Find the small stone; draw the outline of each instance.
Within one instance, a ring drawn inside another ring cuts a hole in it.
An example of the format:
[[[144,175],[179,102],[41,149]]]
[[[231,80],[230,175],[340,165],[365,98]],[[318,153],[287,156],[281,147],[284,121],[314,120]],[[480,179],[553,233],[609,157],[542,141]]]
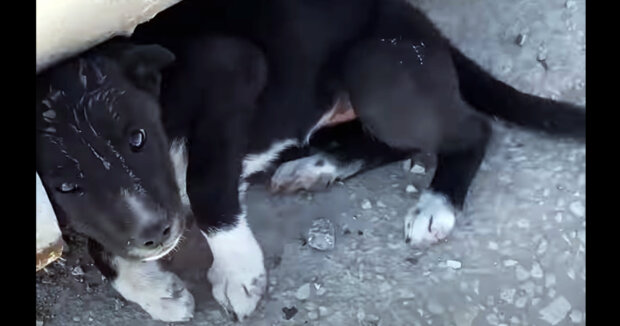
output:
[[[439,315],[443,313],[444,312],[444,308],[439,303],[434,300],[432,300],[428,302],[427,309],[433,314]]]
[[[318,318],[318,314],[316,312],[312,311],[308,313],[308,318],[312,320],[314,320]]]
[[[43,326],[44,324],[44,322],[42,321],[37,320],[36,322],[36,326]]]
[[[488,244],[488,248],[492,250],[498,250],[499,247],[497,243],[493,241],[490,241]]]
[[[322,306],[321,306],[317,309],[319,310],[319,314],[322,316],[326,316],[328,312],[328,310],[326,307]]]
[[[531,273],[526,270],[520,265],[518,265],[515,270],[515,275],[518,281],[523,281],[529,278]]]
[[[74,318],[73,316],[73,321],[78,322],[82,319],[81,318],[76,316]]]
[[[445,265],[453,269],[460,269],[462,265],[463,264],[459,261],[453,260],[447,260]]]
[[[425,174],[426,170],[425,167],[416,163],[411,167],[410,172],[416,174]]]
[[[560,295],[545,307],[539,311],[540,315],[540,318],[552,325],[556,325],[564,319],[569,311],[571,310],[571,306],[567,299]]]
[[[124,305],[120,300],[116,299],[115,300],[114,304],[115,308],[114,306],[115,311],[117,311],[121,309]]]
[[[318,289],[317,288],[316,293],[319,297],[320,296],[324,294],[325,294],[326,290],[324,287],[322,287]]]
[[[545,287],[551,287],[555,285],[556,283],[556,278],[554,274],[547,274],[545,277]]]
[[[498,325],[499,323],[499,318],[494,314],[490,314],[486,316],[486,318],[487,322],[491,325]]]
[[[516,308],[524,308],[526,306],[527,302],[527,297],[521,297],[517,299],[514,304]]]
[[[519,219],[521,220],[517,221],[517,226],[520,228],[529,228],[530,224],[528,220],[524,219]]]
[[[405,189],[407,193],[414,193],[418,192],[417,188],[415,186],[411,185],[407,185],[406,189]]]
[[[84,271],[83,270],[80,266],[77,266],[72,269],[71,274],[75,276],[82,276],[84,275]]]
[[[412,166],[412,159],[409,159],[402,161],[402,167],[404,171],[410,171],[410,170]]]
[[[525,43],[527,36],[528,35],[524,34],[520,33],[520,35],[519,33],[515,39],[515,44],[517,44],[519,46],[523,46],[524,42]]]
[[[565,4],[565,8],[570,9],[575,8],[576,6],[576,1],[574,0],[566,0]]]
[[[386,208],[387,206],[381,201],[377,201],[377,206],[381,208]]]
[[[329,219],[323,218],[318,218],[313,221],[310,229],[308,233],[308,245],[313,248],[317,250],[323,251],[333,249],[335,244],[335,232],[334,227],[332,223]]]
[[[380,319],[378,316],[371,314],[366,317],[366,318],[362,320],[361,325],[362,326],[378,326],[379,324]]]
[[[574,323],[581,323],[581,322],[583,318],[583,313],[579,310],[572,310],[570,314],[569,315],[570,320]]]
[[[310,285],[311,284],[307,283],[298,288],[295,294],[295,297],[299,300],[305,300],[309,298],[310,296]]]
[[[372,204],[371,203],[368,199],[365,199],[363,200],[361,205],[362,209],[367,210],[371,209],[372,208]]]
[[[516,292],[516,289],[504,289],[500,291],[500,298],[510,304],[512,304],[514,300],[514,296]]]
[[[518,261],[512,259],[508,259],[503,261],[503,265],[506,267],[510,267],[514,266],[518,264]]]
[[[571,212],[572,213],[578,217],[584,217],[585,215],[585,206],[579,201],[575,201],[577,202],[574,202],[569,205],[569,209]]]
[[[298,311],[296,307],[294,306],[290,307],[284,307],[283,306],[282,311],[284,314],[284,318],[285,320],[289,320],[294,317],[297,313]]]
[[[533,278],[542,278],[544,274],[542,268],[539,263],[535,262],[534,262],[531,269],[530,274]]]
[[[539,255],[543,255],[546,251],[548,247],[548,243],[546,239],[542,239],[539,244],[537,250],[537,254]]]

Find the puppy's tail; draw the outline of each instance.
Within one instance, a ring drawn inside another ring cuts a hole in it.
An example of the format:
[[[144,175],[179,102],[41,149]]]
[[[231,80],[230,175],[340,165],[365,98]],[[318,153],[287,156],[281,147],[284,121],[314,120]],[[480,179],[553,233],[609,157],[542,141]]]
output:
[[[469,103],[475,109],[483,113],[488,114],[530,129],[539,130],[555,135],[572,137],[578,139],[585,139],[586,114],[585,109],[572,104],[539,97],[523,93],[491,76],[491,75],[453,46],[451,46],[451,55],[455,64],[458,75],[461,93],[465,101]]]

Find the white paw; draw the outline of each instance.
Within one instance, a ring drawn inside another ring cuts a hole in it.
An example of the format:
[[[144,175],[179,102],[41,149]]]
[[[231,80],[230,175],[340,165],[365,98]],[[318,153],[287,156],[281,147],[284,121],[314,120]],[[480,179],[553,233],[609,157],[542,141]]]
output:
[[[271,191],[276,192],[291,193],[300,190],[319,190],[327,188],[338,176],[337,167],[328,159],[320,155],[314,155],[308,157],[286,162],[280,165],[274,174],[271,179]]]
[[[195,305],[193,296],[186,288],[183,282],[173,273],[161,270],[155,261],[150,262],[132,261],[116,258],[115,263],[117,268],[118,276],[112,283],[113,287],[126,299],[140,305],[154,319],[169,322],[174,322],[189,321],[193,316]]]
[[[212,293],[216,301],[234,318],[241,321],[252,313],[265,292],[267,280],[261,249],[248,226],[246,221],[242,218],[234,229],[219,231],[212,235],[205,235],[213,253],[213,264],[208,273],[208,278],[212,285]]]
[[[414,246],[425,246],[433,244],[447,237],[455,225],[455,213],[453,208],[448,201],[443,195],[428,191],[422,194],[417,204],[409,210],[404,220],[404,229],[406,242]]]

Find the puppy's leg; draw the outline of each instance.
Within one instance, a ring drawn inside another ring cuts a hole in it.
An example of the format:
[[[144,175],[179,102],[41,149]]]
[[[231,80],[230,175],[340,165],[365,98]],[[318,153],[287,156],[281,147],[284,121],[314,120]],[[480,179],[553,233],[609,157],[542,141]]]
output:
[[[457,78],[446,44],[431,35],[421,35],[419,39],[389,38],[370,39],[359,43],[346,58],[344,76],[346,86],[350,92],[352,103],[361,122],[374,136],[392,147],[404,150],[418,148],[426,152],[438,153],[438,166],[429,190],[423,192],[417,204],[409,210],[404,220],[406,242],[418,246],[432,244],[448,236],[454,226],[456,211],[461,208],[470,184],[480,165],[490,134],[490,128],[487,121],[473,114],[459,96]]]
[[[188,321],[192,318],[195,306],[193,296],[186,288],[183,282],[173,273],[162,270],[157,261],[148,261],[148,262],[128,260],[108,253],[96,242],[89,240],[89,251],[100,271],[110,280],[113,287],[127,300],[136,303],[155,319],[170,322]]]
[[[487,121],[480,119],[473,119],[468,127],[470,132],[478,134],[478,138],[469,140],[460,144],[457,149],[447,149],[439,152],[438,157],[437,168],[429,189],[423,192],[417,204],[409,210],[405,217],[405,238],[407,242],[417,246],[432,244],[447,237],[454,226],[456,213],[462,208],[471,182],[478,170],[484,155],[491,133],[491,129]]]
[[[212,293],[217,302],[235,318],[242,320],[254,311],[266,288],[266,275],[261,248],[248,225],[242,195],[246,186],[240,179],[242,175],[242,159],[246,149],[248,121],[252,115],[256,99],[266,80],[266,63],[260,51],[248,43],[231,38],[208,38],[192,45],[185,61],[191,63],[172,76],[164,95],[170,107],[185,113],[186,122],[175,118],[171,112],[168,126],[169,136],[185,138],[188,147],[186,187],[188,198],[197,223],[210,246],[213,256],[213,263],[207,275],[212,285]],[[198,89],[188,89],[187,79],[194,81],[190,84]]]
[[[322,129],[317,131],[310,140],[311,155],[282,163],[277,169],[271,178],[270,187],[273,192],[290,193],[300,190],[324,190],[333,182],[337,180],[343,180],[362,172],[384,164],[406,158],[410,152],[394,149],[379,141],[364,131],[359,121],[353,121]]]

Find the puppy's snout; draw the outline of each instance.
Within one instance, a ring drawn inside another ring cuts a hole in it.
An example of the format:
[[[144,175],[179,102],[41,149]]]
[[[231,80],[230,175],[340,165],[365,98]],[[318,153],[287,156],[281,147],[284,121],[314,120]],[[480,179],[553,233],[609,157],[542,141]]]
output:
[[[145,249],[154,249],[158,247],[163,245],[169,239],[171,235],[171,224],[166,222],[167,223],[159,223],[140,229],[134,238],[136,245]]]

